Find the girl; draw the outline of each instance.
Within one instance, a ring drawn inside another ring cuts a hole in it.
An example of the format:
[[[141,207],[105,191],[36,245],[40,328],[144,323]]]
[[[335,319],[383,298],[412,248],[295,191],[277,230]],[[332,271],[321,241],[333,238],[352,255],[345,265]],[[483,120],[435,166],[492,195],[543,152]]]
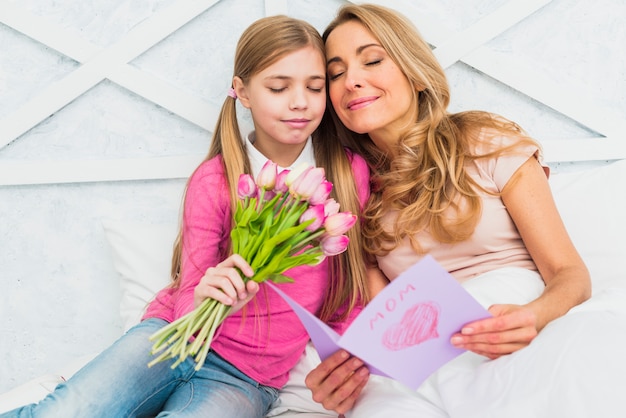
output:
[[[241,173],[256,175],[269,158],[284,169],[303,162],[325,167],[327,179],[334,184],[333,195],[344,211],[359,212],[369,193],[369,171],[363,159],[346,152],[340,144],[317,129],[324,115],[326,102],[324,46],[319,33],[308,23],[283,16],[259,19],[245,31],[238,42],[231,90],[222,107],[207,158],[195,171],[188,181],[184,203],[181,229],[174,250],[171,287],[161,290],[149,305],[141,322],[40,403],[18,409],[2,416],[118,417],[169,416],[186,417],[261,417],[267,413],[304,349],[309,337],[290,307],[273,291],[252,281],[245,286],[236,269],[250,277],[255,274],[238,254],[231,254],[229,237],[238,179]],[[350,243],[348,251],[314,266],[297,267],[285,273],[297,282],[279,286],[293,298],[326,321],[337,321],[339,329],[367,298],[365,265],[361,251],[361,228],[357,225],[349,231]],[[168,323],[191,311],[208,296],[236,307],[222,325],[202,368],[196,372],[191,358],[171,370],[172,359],[147,368],[151,358],[149,336]],[[255,131],[242,140],[238,127],[236,100],[251,112]],[[253,298],[248,309],[235,311]]]

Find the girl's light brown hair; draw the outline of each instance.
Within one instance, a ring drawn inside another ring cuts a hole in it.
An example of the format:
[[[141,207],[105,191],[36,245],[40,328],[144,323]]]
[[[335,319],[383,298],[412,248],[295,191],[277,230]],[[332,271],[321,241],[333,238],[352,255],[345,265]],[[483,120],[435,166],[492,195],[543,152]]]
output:
[[[240,37],[235,52],[233,77],[240,77],[245,85],[251,77],[287,55],[306,47],[313,46],[325,57],[324,44],[318,31],[311,25],[299,19],[279,15],[259,19],[249,26]],[[360,300],[367,300],[365,281],[365,270],[360,226],[356,225],[348,233],[350,243],[347,251],[340,255],[329,258],[329,285],[320,316],[322,320],[330,320],[341,307],[349,306],[351,308]],[[210,148],[205,161],[220,155],[222,160],[229,188],[231,210],[235,209],[237,199],[237,184],[240,174],[245,173],[251,174],[251,167],[237,118],[236,101],[226,96],[214,130]],[[313,135],[316,164],[325,169],[327,179],[334,184],[332,195],[340,204],[342,211],[350,211],[356,214],[361,212],[350,162],[343,147],[335,137],[330,137],[332,131],[320,127]],[[180,279],[182,247],[182,227],[174,246],[171,275],[173,279],[172,286],[177,286]],[[347,315],[346,310],[340,317]]]

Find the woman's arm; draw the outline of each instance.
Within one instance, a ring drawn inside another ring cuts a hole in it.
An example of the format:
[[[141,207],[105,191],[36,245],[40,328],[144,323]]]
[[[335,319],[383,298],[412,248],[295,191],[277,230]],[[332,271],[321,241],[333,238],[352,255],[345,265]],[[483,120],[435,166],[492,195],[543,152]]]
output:
[[[591,294],[591,284],[588,270],[573,244],[559,214],[543,169],[535,158],[531,157],[516,172],[502,190],[502,199],[518,230],[546,285],[545,290],[539,298],[523,306],[515,305],[493,305],[489,310],[495,317],[467,324],[460,333],[453,336],[452,342],[455,346],[473,351],[491,358],[495,358],[518,350],[529,344],[543,327],[551,321],[565,314],[568,310],[589,298]]]

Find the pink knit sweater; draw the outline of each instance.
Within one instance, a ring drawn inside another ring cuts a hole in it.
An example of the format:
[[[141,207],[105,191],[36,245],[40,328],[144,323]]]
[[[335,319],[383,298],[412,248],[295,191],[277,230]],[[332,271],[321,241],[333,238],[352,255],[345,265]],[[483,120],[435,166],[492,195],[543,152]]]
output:
[[[230,231],[229,227],[231,215],[229,195],[220,156],[201,164],[191,177],[185,199],[183,221],[183,258],[181,284],[177,289],[166,288],[159,292],[146,311],[144,318],[157,317],[171,322],[194,309],[194,289],[206,270],[226,258]],[[260,291],[247,306],[247,315],[240,311],[228,317],[222,325],[217,336],[212,343],[212,349],[251,378],[264,385],[280,388],[287,382],[289,371],[299,359],[309,338],[308,334],[292,310],[280,296],[262,284]],[[279,285],[281,289],[311,312],[318,312],[323,302],[323,295],[328,284],[327,261],[315,266],[302,266],[289,270],[284,274],[294,279],[295,283]],[[355,154],[352,158],[352,165],[361,204],[365,203],[369,195],[369,171],[365,161]],[[341,332],[349,325],[350,320],[336,326],[337,332]],[[359,314],[357,310],[352,313],[351,318]]]

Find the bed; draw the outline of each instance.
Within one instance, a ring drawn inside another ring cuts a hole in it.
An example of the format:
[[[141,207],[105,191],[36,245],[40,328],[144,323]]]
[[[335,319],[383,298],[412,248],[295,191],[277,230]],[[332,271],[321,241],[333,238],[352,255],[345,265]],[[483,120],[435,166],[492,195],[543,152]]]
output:
[[[238,34],[254,19],[268,14],[285,13],[309,20],[322,30],[338,7],[338,1],[190,0],[135,2],[128,0],[67,1],[0,2],[0,42],[7,50],[0,57],[0,231],[2,239],[0,313],[3,319],[0,343],[0,412],[40,399],[135,323],[154,292],[169,282],[168,265],[184,180],[208,149],[207,140],[228,87],[232,55]],[[543,143],[546,160],[554,170],[550,180],[560,212],[593,277],[593,297],[542,333],[537,341],[518,355],[480,367],[477,373],[460,374],[439,394],[454,417],[624,417],[620,401],[626,391],[626,366],[622,352],[626,342],[626,197],[623,192],[626,175],[626,119],[624,27],[626,4],[620,0],[604,0],[599,4],[578,0],[477,0],[461,2],[434,2],[427,0],[386,0],[377,2],[400,10],[415,22],[448,72],[454,93],[451,110],[482,108],[496,111],[517,121]],[[388,414],[384,396],[372,397],[368,416]],[[300,382],[315,355],[310,347],[291,380]],[[471,291],[486,304],[495,297],[479,285]],[[283,409],[304,392],[285,394]]]
[[[476,373],[456,370],[455,379],[441,378],[449,388],[442,392],[452,417],[525,417],[538,415],[549,417],[579,417],[600,416],[604,418],[622,416],[621,399],[626,390],[626,362],[622,353],[626,342],[626,266],[623,261],[626,256],[626,197],[621,192],[626,174],[626,159],[598,167],[552,175],[550,181],[558,207],[574,242],[591,272],[594,296],[545,329],[533,344],[520,352],[515,359],[503,359],[481,366]],[[102,231],[110,248],[111,260],[120,278],[121,288],[120,317],[126,330],[139,320],[145,304],[159,288],[168,283],[168,260],[177,225],[176,219],[160,223],[125,222],[102,219]],[[78,358],[54,373],[47,373],[0,395],[0,412],[22,404],[40,399],[92,357],[95,353]],[[493,283],[473,287],[471,291],[486,304],[500,295],[493,294]],[[292,379],[301,379],[306,367],[300,367]],[[384,412],[384,400],[370,411],[373,417],[377,407]],[[484,409],[486,404],[490,405],[487,414]]]

